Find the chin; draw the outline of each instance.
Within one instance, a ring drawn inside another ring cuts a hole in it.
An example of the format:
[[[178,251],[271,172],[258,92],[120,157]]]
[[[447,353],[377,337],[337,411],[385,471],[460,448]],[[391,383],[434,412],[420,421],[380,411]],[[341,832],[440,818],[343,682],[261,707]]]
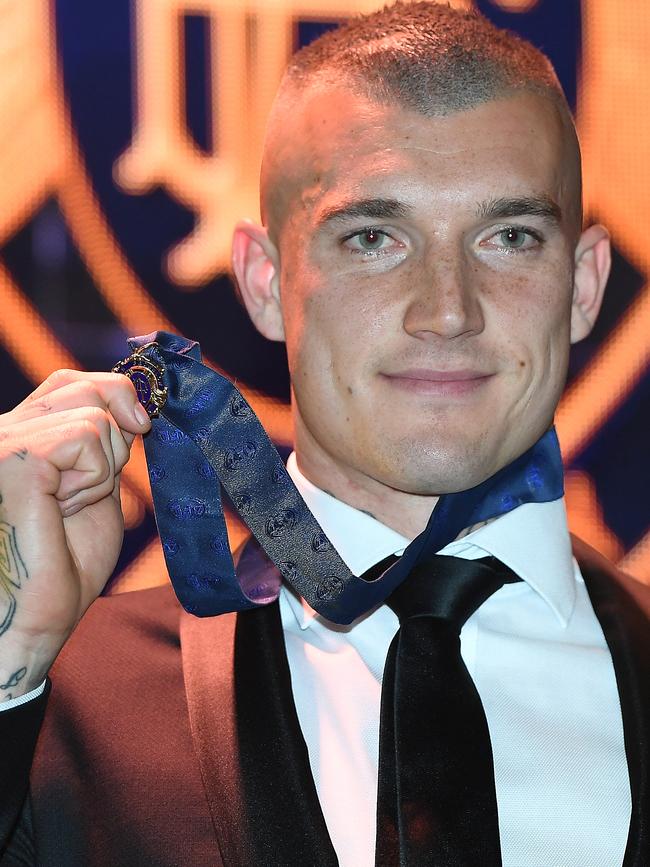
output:
[[[384,454],[383,459],[374,469],[373,476],[383,484],[405,493],[427,496],[435,496],[469,489],[481,483],[499,469],[498,459],[487,450],[475,442],[464,447],[445,446],[429,443],[410,443],[408,448],[397,449],[389,455]]]

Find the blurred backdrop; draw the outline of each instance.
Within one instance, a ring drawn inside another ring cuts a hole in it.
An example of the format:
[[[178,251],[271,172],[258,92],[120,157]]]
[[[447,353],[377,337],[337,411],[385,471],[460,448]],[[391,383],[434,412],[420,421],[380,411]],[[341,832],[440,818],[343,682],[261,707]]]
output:
[[[164,328],[199,340],[210,363],[236,379],[281,451],[291,448],[287,371],[283,348],[256,335],[234,295],[228,272],[229,232],[238,217],[257,217],[257,174],[265,117],[289,53],[354,12],[377,8],[373,0],[0,0],[0,341],[1,411],[10,409],[57,366],[107,370],[126,353],[125,337]],[[604,310],[592,338],[574,348],[568,388],[556,419],[567,470],[567,500],[572,530],[641,579],[650,582],[650,458],[647,447],[650,416],[650,231],[646,214],[650,196],[650,6],[641,0],[476,0],[474,5],[498,24],[516,30],[542,48],[553,60],[576,115],[584,152],[586,214],[611,228],[616,258]],[[141,444],[124,474],[125,547],[109,589],[117,591],[158,583],[166,578],[151,509]],[[230,519],[231,542],[241,539],[243,530]]]

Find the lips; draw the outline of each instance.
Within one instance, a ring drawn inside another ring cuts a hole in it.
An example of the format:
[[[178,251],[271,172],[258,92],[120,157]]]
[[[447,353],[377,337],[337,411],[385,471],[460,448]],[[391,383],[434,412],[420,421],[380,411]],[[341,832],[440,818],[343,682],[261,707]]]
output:
[[[388,374],[382,374],[389,384],[402,390],[425,394],[445,396],[458,396],[473,393],[482,387],[492,378],[493,374],[474,369],[440,370],[425,368],[413,368],[392,372]]]

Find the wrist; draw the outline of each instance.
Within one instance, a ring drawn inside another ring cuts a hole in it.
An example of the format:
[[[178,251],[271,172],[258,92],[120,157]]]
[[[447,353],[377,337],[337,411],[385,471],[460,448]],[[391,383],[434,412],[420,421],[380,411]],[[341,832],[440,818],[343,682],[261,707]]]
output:
[[[60,649],[57,642],[42,640],[28,645],[15,640],[9,641],[7,635],[0,637],[0,704],[17,698],[39,687],[45,679]]]

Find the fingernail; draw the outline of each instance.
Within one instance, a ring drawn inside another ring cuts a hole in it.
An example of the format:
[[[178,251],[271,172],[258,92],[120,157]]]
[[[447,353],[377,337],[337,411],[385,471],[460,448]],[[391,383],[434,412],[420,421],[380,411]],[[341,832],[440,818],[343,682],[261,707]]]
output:
[[[136,403],[134,409],[134,414],[138,423],[141,425],[145,425],[149,423],[149,417],[145,409],[140,403]]]

